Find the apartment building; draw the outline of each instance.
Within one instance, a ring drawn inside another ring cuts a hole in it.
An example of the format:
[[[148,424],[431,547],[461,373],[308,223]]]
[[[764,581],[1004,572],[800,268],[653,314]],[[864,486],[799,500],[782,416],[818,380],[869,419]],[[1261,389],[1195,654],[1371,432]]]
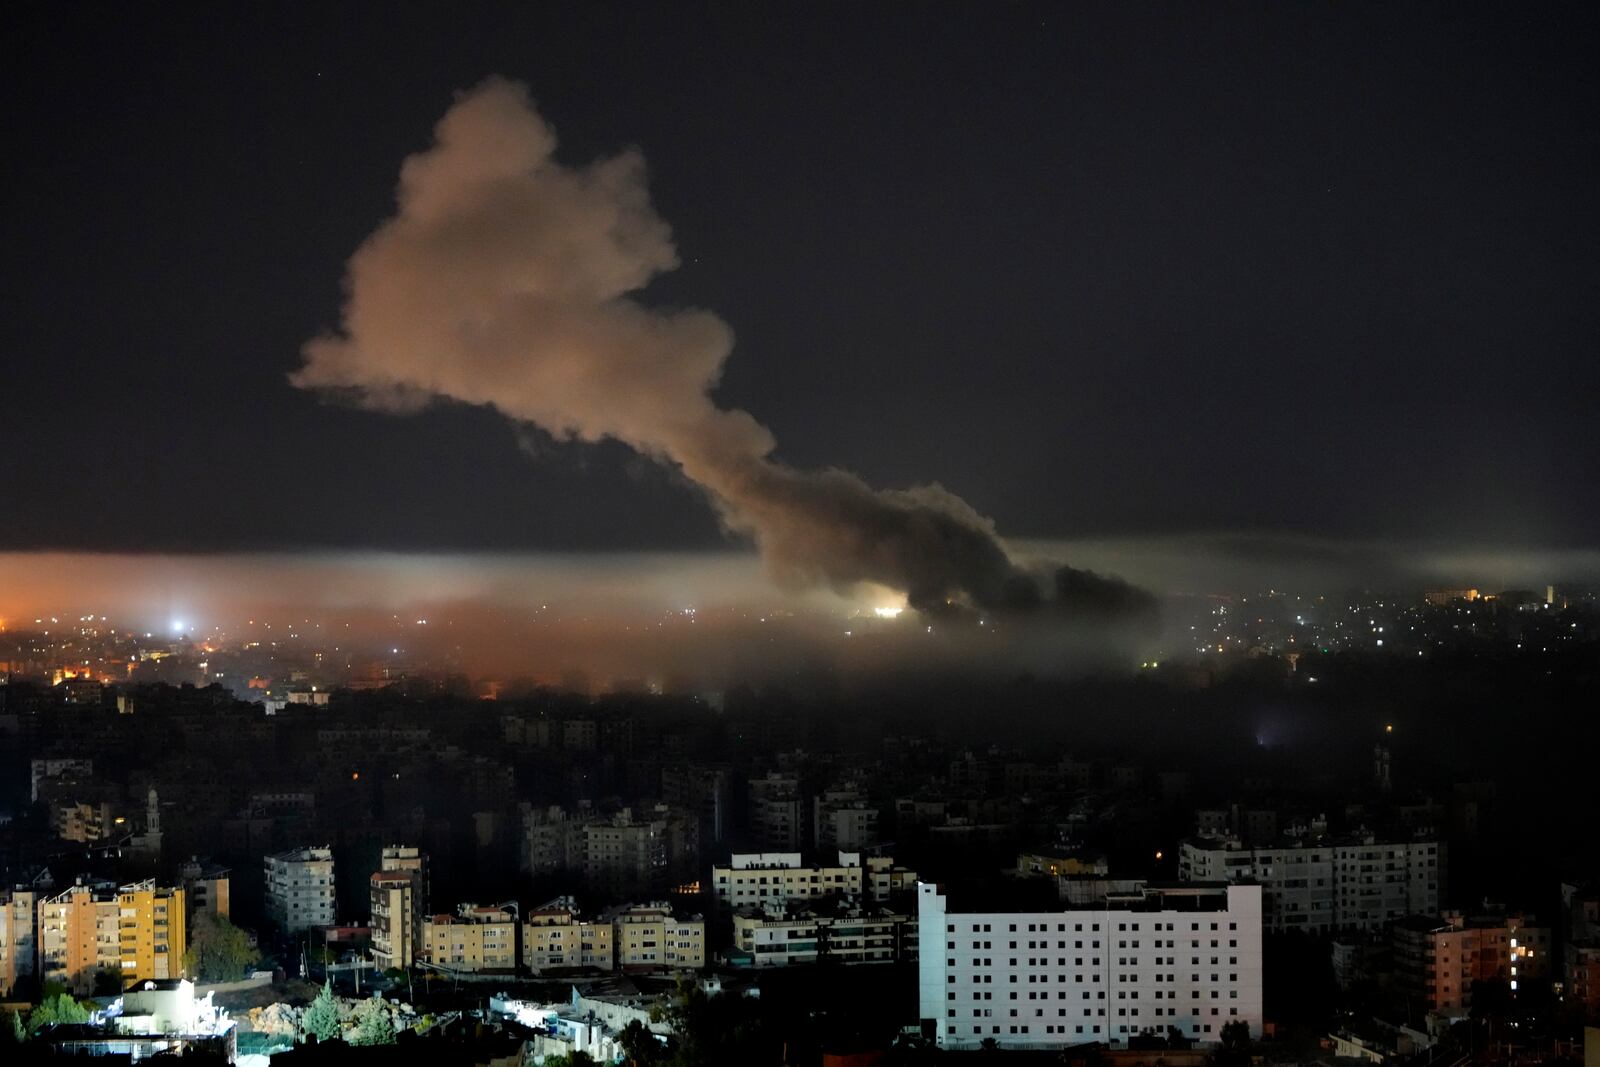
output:
[[[614,927],[614,943],[617,966],[624,968],[703,968],[706,962],[705,921],[699,917],[676,919],[669,904],[657,902],[626,907],[609,913],[608,917]]]
[[[329,847],[307,847],[266,856],[264,860],[265,907],[268,919],[286,933],[296,934],[310,929],[334,925],[335,920],[334,860]]]
[[[874,963],[917,958],[916,918],[884,909],[845,908],[833,914],[804,911],[789,913],[751,909],[734,917],[734,949],[729,961],[758,968],[779,967],[827,960],[844,963]]]
[[[1444,847],[1437,840],[1381,841],[1371,834],[1341,840],[1319,839],[1288,841],[1278,847],[1246,847],[1238,838],[1197,838],[1180,845],[1180,878],[1184,881],[1259,884],[1263,891],[1264,923],[1271,932],[1295,930],[1317,933],[1354,930],[1375,932],[1408,915],[1438,913],[1444,876]]]
[[[784,772],[770,772],[763,778],[749,781],[747,787],[750,830],[755,840],[763,848],[783,850],[799,848],[803,842],[804,832],[801,790],[797,775]]]
[[[17,888],[9,890],[0,890],[0,999],[12,996],[19,982],[31,979],[35,972],[37,954],[36,921],[37,893],[29,889]]]
[[[427,960],[437,966],[460,971],[514,970],[517,962],[516,938],[517,924],[513,908],[495,905],[485,906],[468,903],[459,906],[455,915],[435,915],[425,919],[422,928],[422,945]]]
[[[585,883],[593,890],[614,898],[665,888],[669,856],[668,820],[664,817],[636,819],[630,809],[624,809],[607,822],[591,823],[583,827],[583,868]]]
[[[225,919],[229,918],[231,906],[231,881],[229,869],[193,857],[179,866],[179,877],[185,892],[190,918],[197,911],[207,911],[218,917]]]
[[[805,865],[800,852],[735,853],[727,866],[712,867],[712,885],[719,907],[734,909],[753,907],[781,910],[791,901],[807,901],[826,896],[845,896],[876,905],[886,904],[894,893],[915,888],[916,872],[895,865],[891,857],[867,857],[864,862],[860,853],[840,852],[834,865]]]
[[[151,880],[116,887],[111,884],[75,885],[57,894],[39,897],[36,907],[37,941],[41,980],[62,982],[74,995],[91,995],[99,984],[109,983],[119,991],[135,980],[179,978],[182,974],[184,952],[187,948],[184,891],[175,887],[160,887]]]
[[[1023,913],[998,911],[951,901],[939,885],[918,885],[919,999],[923,1028],[945,1049],[973,1049],[990,1040],[1004,1048],[1039,1049],[1097,1040],[1121,1047],[1143,1031],[1175,1029],[1201,1044],[1218,1041],[1224,1024],[1244,1021],[1255,1036],[1262,1030],[1261,891],[1259,886],[1204,884],[1145,885],[1123,893],[1108,893],[1097,907]]]
[[[422,941],[422,908],[421,873],[414,870],[377,871],[370,876],[369,885],[372,936],[371,949],[374,963],[381,969],[410,967],[416,960]]]
[[[614,966],[614,928],[612,922],[593,922],[581,920],[574,902],[563,896],[531,910],[523,919],[522,944],[522,964],[536,973],[547,969],[580,967],[611,971]]]
[[[1472,986],[1475,981],[1504,980],[1515,995],[1550,974],[1550,929],[1530,924],[1520,915],[1466,918],[1456,912],[1441,917],[1411,916],[1392,925],[1396,988],[1431,1012],[1454,1017],[1465,1017],[1472,1001]]]

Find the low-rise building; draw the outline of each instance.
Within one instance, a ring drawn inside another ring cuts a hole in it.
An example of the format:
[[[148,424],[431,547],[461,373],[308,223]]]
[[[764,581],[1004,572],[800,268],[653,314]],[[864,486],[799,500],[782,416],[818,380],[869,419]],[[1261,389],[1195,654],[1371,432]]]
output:
[[[830,896],[850,897],[877,905],[886,904],[895,892],[910,891],[916,884],[916,872],[895,865],[890,857],[869,857],[864,861],[860,853],[839,852],[837,864],[805,864],[799,852],[734,853],[728,866],[713,866],[712,887],[719,907],[735,910],[750,907],[781,910],[792,901],[804,902]]]
[[[1046,1049],[1093,1041],[1123,1046],[1144,1031],[1175,1029],[1200,1044],[1218,1042],[1224,1025],[1244,1021],[1254,1036],[1262,1033],[1261,890],[1258,886],[1207,884],[1145,885],[1132,892],[1107,895],[1097,908],[1010,912],[951,900],[940,886],[924,882],[918,886],[919,1000],[922,1025],[944,1049],[974,1049],[991,1040],[1003,1048]]]
[[[869,910],[847,906],[833,913],[819,913],[808,909],[771,913],[761,909],[750,909],[734,916],[734,950],[729,956],[730,962],[761,968],[820,962],[825,959],[843,963],[876,963],[917,958],[916,920],[911,916],[883,909]]]
[[[570,898],[555,899],[529,911],[523,918],[522,947],[522,965],[536,973],[544,970],[566,968],[591,968],[610,972],[614,966],[614,926],[606,921],[593,922],[581,920],[576,906]]]
[[[626,907],[609,913],[608,917],[613,925],[616,964],[622,968],[703,968],[706,962],[705,922],[702,917],[676,918],[669,904],[659,902]]]
[[[422,939],[427,960],[438,967],[463,971],[514,971],[516,964],[516,917],[512,908],[498,905],[483,906],[469,903],[458,906],[456,915],[439,914],[429,917],[423,922]]]

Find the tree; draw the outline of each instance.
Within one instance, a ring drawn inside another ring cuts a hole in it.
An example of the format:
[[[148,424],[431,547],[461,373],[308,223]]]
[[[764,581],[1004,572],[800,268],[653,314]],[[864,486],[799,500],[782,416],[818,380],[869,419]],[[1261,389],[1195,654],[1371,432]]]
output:
[[[30,1033],[36,1033],[45,1027],[50,1025],[84,1023],[89,1020],[90,1014],[87,1008],[75,1000],[70,994],[61,993],[42,1000],[29,1015],[27,1028]]]
[[[383,1045],[396,1043],[396,1032],[386,1003],[381,996],[374,996],[360,1003],[351,1015],[355,1024],[346,1038],[347,1043],[353,1045]]]
[[[1248,1067],[1251,1062],[1251,1043],[1248,1023],[1242,1020],[1237,1020],[1223,1025],[1219,1035],[1220,1046],[1212,1053],[1210,1061],[1212,1067]]]
[[[18,1010],[5,1013],[9,1016],[9,1025],[5,1027],[5,1031],[13,1043],[20,1044],[26,1041],[28,1035],[22,1012]]]
[[[94,996],[99,997],[115,996],[123,992],[123,981],[120,970],[105,967],[97,969],[94,975]]]
[[[331,984],[325,983],[323,988],[304,1014],[301,1024],[302,1040],[313,1037],[319,1042],[325,1042],[339,1035],[340,1029],[339,1011],[332,994]]]
[[[623,1051],[628,1067],[654,1067],[664,1060],[664,1047],[661,1041],[636,1019],[628,1023],[619,1034],[618,1042]]]
[[[209,982],[227,982],[243,979],[259,960],[259,955],[246,933],[228,920],[209,911],[196,911],[190,931],[190,945],[184,956],[184,968],[192,979]]]
[[[590,1055],[580,1050],[566,1055],[555,1055],[546,1057],[544,1061],[544,1067],[597,1067],[596,1063]]]

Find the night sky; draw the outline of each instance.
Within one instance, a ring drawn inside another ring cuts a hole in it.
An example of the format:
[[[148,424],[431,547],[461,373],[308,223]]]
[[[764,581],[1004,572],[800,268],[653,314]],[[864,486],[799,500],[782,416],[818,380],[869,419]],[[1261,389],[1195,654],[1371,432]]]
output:
[[[526,83],[573,164],[637,145],[648,161],[654,206],[672,226],[683,266],[650,286],[645,302],[713,309],[738,335],[717,399],[770,425],[785,462],[852,469],[877,486],[942,482],[1015,537],[1082,537],[1218,531],[1569,546],[1600,544],[1600,10],[1590,6],[1167,5],[771,7],[743,16],[676,5],[614,9],[595,5],[217,5],[181,19],[167,6],[68,4],[9,14],[0,375],[0,547],[171,551],[370,547],[402,549],[657,549],[724,545],[715,517],[693,488],[621,446],[555,445],[480,409],[446,405],[406,418],[337,406],[287,383],[307,340],[337,325],[345,260],[392,209],[400,160],[424,148],[454,93],[497,73]]]

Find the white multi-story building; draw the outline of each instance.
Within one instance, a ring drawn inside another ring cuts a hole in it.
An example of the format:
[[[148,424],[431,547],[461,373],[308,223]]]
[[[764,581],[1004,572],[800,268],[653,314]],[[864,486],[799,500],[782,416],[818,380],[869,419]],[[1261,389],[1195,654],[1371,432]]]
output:
[[[844,963],[873,963],[917,958],[916,918],[886,910],[865,911],[854,907],[837,914],[770,912],[752,908],[733,917],[735,953],[746,966],[765,968],[817,962],[823,959]]]
[[[805,865],[799,852],[735,853],[728,866],[713,866],[712,885],[719,907],[737,909],[755,906],[781,909],[791,901],[804,901],[834,895],[851,897],[876,904],[886,903],[894,892],[912,889],[916,884],[916,872],[895,865],[891,857],[863,857],[858,853],[840,851],[836,865]]]
[[[1370,834],[1349,839],[1289,842],[1277,847],[1245,848],[1239,840],[1205,838],[1183,842],[1180,852],[1180,879],[1197,882],[1257,883],[1263,889],[1264,924],[1272,932],[1295,930],[1318,933],[1347,930],[1375,931],[1410,914],[1437,914],[1443,874],[1443,848],[1437,841],[1381,842]]]
[[[268,919],[285,932],[293,934],[313,928],[333,925],[335,920],[334,859],[329,847],[307,847],[264,857],[265,902]]]
[[[1262,1032],[1261,891],[1257,886],[1187,885],[1140,888],[1132,892],[1107,895],[1098,907],[1032,913],[968,911],[952,905],[940,886],[924,882],[918,886],[920,1018],[942,1048],[971,1049],[990,1039],[1004,1048],[1051,1048],[1093,1040],[1120,1046],[1147,1029],[1163,1033],[1170,1027],[1201,1043],[1218,1041],[1224,1024],[1243,1021],[1257,1037]]]

